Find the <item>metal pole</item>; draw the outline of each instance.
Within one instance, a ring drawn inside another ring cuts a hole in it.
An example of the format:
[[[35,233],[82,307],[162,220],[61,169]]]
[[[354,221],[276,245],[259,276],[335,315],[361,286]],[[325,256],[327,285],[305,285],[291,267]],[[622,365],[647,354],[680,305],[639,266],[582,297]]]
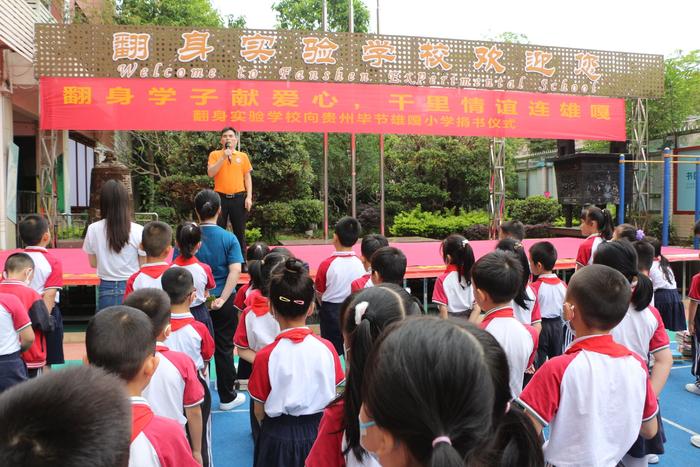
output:
[[[669,222],[670,200],[671,176],[670,171],[671,167],[670,163],[671,159],[671,151],[667,146],[663,151],[664,164],[663,169],[663,204],[662,227],[662,246],[668,246],[669,242]]]
[[[619,158],[619,194],[618,219],[618,224],[623,224],[625,215],[625,155],[620,153]]]
[[[384,135],[380,133],[379,138],[380,160],[380,234],[385,236],[385,169],[384,146]],[[698,167],[700,168],[700,164]],[[696,206],[697,209],[697,203]],[[696,213],[697,216],[697,210]]]
[[[325,33],[327,30],[327,0],[323,0],[322,3],[322,29]]]
[[[356,217],[356,136],[353,132],[351,135],[351,198],[351,212],[352,217]]]
[[[700,156],[695,161],[699,163],[696,165],[695,180],[695,212],[694,219],[696,223],[700,220]],[[696,249],[700,248],[700,239],[698,236],[694,236],[694,248]]]
[[[348,0],[349,2],[349,32],[352,33],[354,32],[354,9],[353,0]]]
[[[379,34],[380,34],[380,28],[379,11],[380,9],[379,0],[377,0],[376,3],[376,33]]]
[[[329,230],[329,217],[328,210],[329,204],[328,181],[328,133],[323,133],[323,180],[324,214],[323,224],[324,226],[324,240],[328,240]]]

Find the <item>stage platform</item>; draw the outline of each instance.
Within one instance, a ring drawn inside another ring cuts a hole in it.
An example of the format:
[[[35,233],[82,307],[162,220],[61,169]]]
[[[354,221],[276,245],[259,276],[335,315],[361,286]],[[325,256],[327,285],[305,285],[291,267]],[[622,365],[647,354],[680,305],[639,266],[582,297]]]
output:
[[[407,255],[408,265],[406,279],[427,279],[439,276],[445,269],[440,252],[440,241],[420,241],[418,242],[399,242],[390,244],[400,249]],[[94,269],[89,266],[87,255],[80,248],[60,248],[50,250],[62,262],[64,270],[64,282],[65,286],[84,285],[97,285],[99,280]],[[334,249],[332,245],[323,244],[319,245],[308,245],[286,246],[296,256],[309,264],[313,276],[324,259],[331,255]],[[555,269],[573,269],[578,248],[583,239],[567,237],[544,239],[553,243],[557,249],[559,258]],[[678,247],[663,247],[663,254],[672,262],[686,262],[700,260],[700,250]],[[470,241],[477,259],[495,248],[496,240]],[[5,258],[16,250],[0,251],[0,264],[4,264]],[[534,243],[543,239],[528,239],[523,242],[527,250]],[[242,274],[239,282],[246,283],[248,279],[247,274]],[[360,247],[358,242],[354,249],[359,255]]]

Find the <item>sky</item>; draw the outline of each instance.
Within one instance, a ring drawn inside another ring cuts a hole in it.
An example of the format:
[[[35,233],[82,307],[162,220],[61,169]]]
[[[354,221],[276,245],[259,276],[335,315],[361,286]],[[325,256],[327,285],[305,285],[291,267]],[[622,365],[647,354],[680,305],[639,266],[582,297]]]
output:
[[[601,50],[671,55],[677,50],[689,51],[700,48],[700,0],[582,0],[578,1],[558,0],[498,0],[486,1],[464,0],[380,0],[380,33],[387,34],[464,39],[490,39],[504,32],[524,34],[532,44]],[[276,19],[271,0],[211,0],[212,4],[224,15],[232,14],[245,17],[249,28],[274,28]],[[370,11],[370,32],[376,32],[376,0],[363,0]]]

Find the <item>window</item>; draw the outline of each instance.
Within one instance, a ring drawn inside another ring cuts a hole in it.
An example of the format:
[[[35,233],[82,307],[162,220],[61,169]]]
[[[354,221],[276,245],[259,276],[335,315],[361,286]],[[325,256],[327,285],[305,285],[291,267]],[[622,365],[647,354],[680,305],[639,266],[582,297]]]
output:
[[[80,141],[70,138],[69,143],[70,193],[70,204],[71,208],[85,208],[89,206],[90,198],[90,185],[91,171],[95,164],[95,153],[91,143],[87,141]]]

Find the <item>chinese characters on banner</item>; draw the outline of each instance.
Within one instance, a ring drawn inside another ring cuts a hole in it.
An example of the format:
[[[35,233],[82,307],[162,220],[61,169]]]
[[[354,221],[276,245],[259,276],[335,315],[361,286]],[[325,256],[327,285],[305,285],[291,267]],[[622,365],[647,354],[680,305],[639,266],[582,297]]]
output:
[[[339,84],[381,84],[401,86],[422,86],[618,97],[654,98],[663,95],[663,56],[637,53],[628,53],[497,42],[398,36],[281,30],[108,25],[71,24],[67,25],[36,25],[37,73],[39,77],[69,77],[155,79],[246,80],[308,82]]]
[[[400,86],[273,82],[269,81],[132,80],[89,78],[41,78],[41,129],[120,130],[218,130],[229,124],[242,131],[267,131],[426,134],[437,135],[617,140],[625,140],[625,109],[623,100],[582,96]],[[546,71],[548,57],[540,57],[533,63]],[[433,55],[437,67],[446,55]],[[489,50],[484,50],[485,65],[490,60]],[[327,59],[325,53],[320,53],[313,59]]]

